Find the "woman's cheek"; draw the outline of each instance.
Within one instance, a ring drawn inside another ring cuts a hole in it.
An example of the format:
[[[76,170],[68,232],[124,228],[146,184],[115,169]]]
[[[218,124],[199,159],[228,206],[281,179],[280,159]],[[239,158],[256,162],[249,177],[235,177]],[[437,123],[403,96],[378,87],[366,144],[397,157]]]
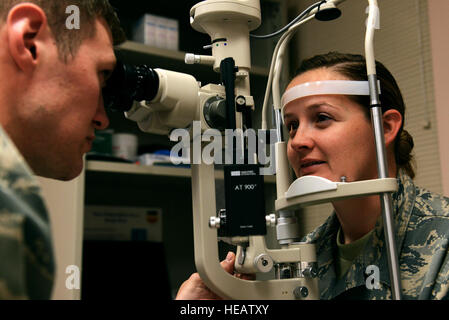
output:
[[[287,148],[287,157],[290,165],[293,169],[295,173],[296,174],[298,175],[299,161],[297,152],[296,152],[290,147],[290,143],[288,143]]]
[[[290,140],[289,139],[287,146],[287,157],[290,163],[292,164],[294,162],[296,153],[291,146]]]

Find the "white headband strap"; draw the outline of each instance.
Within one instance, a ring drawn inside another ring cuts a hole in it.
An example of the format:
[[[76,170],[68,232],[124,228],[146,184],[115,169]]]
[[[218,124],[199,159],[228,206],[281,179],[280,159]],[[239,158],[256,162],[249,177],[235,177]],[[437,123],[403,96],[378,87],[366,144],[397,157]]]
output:
[[[283,117],[283,111],[285,106],[292,101],[306,96],[330,94],[353,95],[370,95],[368,81],[337,80],[327,80],[323,81],[320,81],[304,83],[293,87],[287,90],[282,97],[281,103],[282,119]],[[378,80],[379,91],[380,93],[380,83]]]

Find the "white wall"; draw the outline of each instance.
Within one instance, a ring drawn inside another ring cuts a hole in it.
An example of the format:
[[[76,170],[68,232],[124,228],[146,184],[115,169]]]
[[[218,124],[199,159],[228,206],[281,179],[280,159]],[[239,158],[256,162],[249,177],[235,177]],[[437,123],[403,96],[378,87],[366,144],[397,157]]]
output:
[[[449,98],[449,62],[448,58],[449,52],[449,21],[446,16],[449,12],[449,1],[445,0],[433,0],[428,2],[429,25],[430,29],[431,41],[434,90],[436,114],[439,139],[439,156],[441,165],[442,183],[442,187],[444,195],[449,196],[449,145],[448,141],[449,137],[449,110],[448,106]]]
[[[66,268],[71,265],[78,266],[81,276],[82,259],[83,220],[84,204],[84,171],[79,177],[69,182],[65,182],[39,177],[37,177],[42,187],[42,193],[48,209],[50,218],[52,234],[54,255],[56,263],[56,276],[52,296],[52,300],[80,300],[80,290],[74,289],[68,289],[66,286],[66,280],[73,272],[66,274]]]

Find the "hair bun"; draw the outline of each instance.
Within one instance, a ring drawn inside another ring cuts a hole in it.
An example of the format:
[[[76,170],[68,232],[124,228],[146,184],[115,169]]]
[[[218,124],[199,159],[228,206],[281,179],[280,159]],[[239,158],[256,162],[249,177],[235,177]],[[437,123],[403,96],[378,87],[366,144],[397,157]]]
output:
[[[402,130],[397,148],[397,155],[396,160],[398,165],[406,170],[407,174],[412,178],[415,176],[412,162],[413,158],[412,152],[414,145],[413,137],[406,130]]]

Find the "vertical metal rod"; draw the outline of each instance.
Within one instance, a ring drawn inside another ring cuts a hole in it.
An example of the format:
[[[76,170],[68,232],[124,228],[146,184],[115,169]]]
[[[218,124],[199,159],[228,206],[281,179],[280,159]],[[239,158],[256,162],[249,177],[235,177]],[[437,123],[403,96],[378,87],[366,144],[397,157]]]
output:
[[[275,141],[279,142],[283,141],[282,125],[282,121],[281,110],[279,109],[274,109],[275,123],[277,140]]]
[[[400,275],[397,251],[396,247],[395,232],[391,194],[389,193],[382,193],[380,196],[384,226],[384,230],[388,261],[392,293],[393,300],[401,300],[401,290]],[[371,100],[371,116],[374,133],[376,152],[378,171],[379,178],[388,178],[388,170],[382,116],[382,111],[380,105],[378,96],[377,77],[376,75],[369,75],[368,78],[370,84]]]

